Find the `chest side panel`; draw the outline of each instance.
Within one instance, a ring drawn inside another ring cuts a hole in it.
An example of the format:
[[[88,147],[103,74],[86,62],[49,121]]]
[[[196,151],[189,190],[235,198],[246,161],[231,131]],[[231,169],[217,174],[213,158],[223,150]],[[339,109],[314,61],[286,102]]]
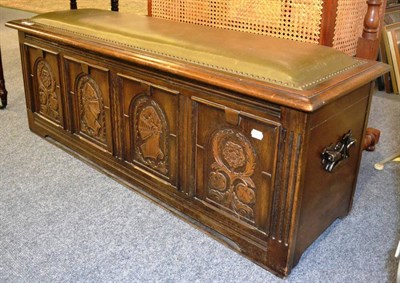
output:
[[[310,115],[310,122],[309,141],[307,153],[307,164],[305,172],[299,228],[297,239],[296,254],[307,248],[337,217],[344,217],[350,209],[356,183],[363,142],[365,126],[368,114],[370,95],[370,86],[369,84],[357,90]],[[333,158],[339,160],[333,165],[329,166],[322,156],[323,150],[337,148]],[[355,142],[347,146],[343,138],[349,132]],[[329,173],[329,167],[333,168]]]

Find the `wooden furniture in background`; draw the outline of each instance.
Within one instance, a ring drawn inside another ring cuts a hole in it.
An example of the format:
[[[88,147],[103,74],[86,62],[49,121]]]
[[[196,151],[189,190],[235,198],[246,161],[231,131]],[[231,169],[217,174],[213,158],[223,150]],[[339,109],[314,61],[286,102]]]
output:
[[[363,149],[369,151],[373,151],[375,150],[375,146],[379,141],[380,137],[380,133],[381,134],[379,130],[372,128],[367,128],[366,133],[364,139]]]
[[[148,15],[155,17],[177,21],[255,33],[306,42],[310,42],[332,47],[352,55],[356,55],[361,58],[375,60],[378,54],[380,29],[382,25],[382,18],[386,0],[359,0],[351,1],[332,0],[292,1],[270,0],[266,5],[264,1],[255,1],[251,0],[239,3],[223,0],[216,1],[206,0],[189,1],[179,0],[166,1],[160,0],[148,0]],[[111,11],[118,11],[118,0],[111,0]],[[70,0],[70,9],[78,9],[77,0]],[[399,1],[391,0],[389,4]]]
[[[349,2],[338,0],[318,0],[299,2],[288,1],[284,3],[279,0],[270,0],[267,6],[263,1],[248,1],[244,3],[237,4],[222,0],[217,1],[209,1],[199,0],[195,1],[173,0],[168,2],[160,0],[148,0],[148,15],[161,18],[178,21],[256,33],[306,42],[311,42],[332,47],[347,53],[361,58],[373,60],[377,59],[385,9],[395,9],[400,5],[398,0],[358,0]],[[118,0],[111,0],[111,11],[118,11]],[[77,9],[77,0],[70,0],[70,9]]]
[[[86,158],[126,184],[183,217],[207,227],[212,235],[238,252],[280,276],[288,275],[306,249],[332,222],[348,213],[352,205],[373,88],[373,80],[388,70],[384,64],[354,58],[330,48],[288,40],[128,14],[97,10],[77,10],[50,13],[26,20],[8,22],[6,26],[18,28],[30,130],[43,137],[49,137]]]
[[[383,21],[384,13],[386,5],[386,1],[376,0],[367,0],[368,8],[364,18],[364,25],[362,35],[358,40],[356,56],[362,58],[373,60],[377,60],[380,44],[381,32],[383,25]]]
[[[376,60],[377,56],[379,29],[381,22],[382,13],[386,0],[357,0],[351,1],[331,0],[292,1],[270,0],[267,5],[264,1],[251,0],[238,2],[223,0],[216,1],[206,0],[194,0],[190,1],[178,0],[165,1],[161,0],[148,0],[148,15],[154,17],[177,21],[259,34],[305,42],[313,43],[332,47],[353,56],[358,54],[363,58]]]
[[[398,94],[400,93],[400,53],[399,49],[400,43],[400,22],[397,23],[386,25],[383,30],[383,35],[382,50],[384,47],[385,51],[381,53],[386,55],[385,61],[392,67],[390,72],[391,92]]]
[[[2,109],[6,108],[7,104],[7,93],[8,93],[5,86],[5,82],[4,78],[2,61],[1,52],[1,48],[0,51],[0,100],[1,102],[0,109]]]
[[[390,73],[384,75],[382,79],[383,83],[380,89],[383,90],[384,88],[387,93],[399,93],[398,81],[400,81],[396,75],[400,62],[397,58],[396,53],[398,53],[398,43],[394,42],[400,37],[397,30],[398,30],[398,25],[400,21],[400,4],[392,2],[398,2],[396,1],[390,1],[393,3],[388,3],[383,22],[384,26],[382,32],[383,39],[381,40],[380,49],[380,59],[385,63],[392,65],[392,69]]]

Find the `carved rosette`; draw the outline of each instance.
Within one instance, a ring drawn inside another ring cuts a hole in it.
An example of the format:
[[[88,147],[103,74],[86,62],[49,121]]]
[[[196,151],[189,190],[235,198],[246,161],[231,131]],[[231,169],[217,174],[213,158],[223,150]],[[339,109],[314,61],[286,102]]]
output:
[[[133,105],[133,121],[134,127],[133,131],[134,135],[134,159],[165,175],[168,173],[168,132],[167,122],[163,111],[157,102],[147,96],[142,96],[136,100]]]
[[[51,66],[45,59],[41,58],[37,60],[36,69],[36,75],[38,86],[40,106],[40,113],[41,113],[56,121],[60,121],[59,105],[58,100],[58,96],[56,92],[56,81]]]
[[[236,214],[254,222],[254,206],[256,202],[256,190],[255,185],[251,177],[254,172],[256,164],[256,154],[250,142],[243,134],[236,130],[232,129],[223,129],[215,133],[211,139],[212,155],[213,160],[211,166],[208,176],[208,184],[207,197],[213,201],[227,208]]]
[[[99,87],[95,80],[94,80],[88,75],[83,75],[78,79],[77,84],[77,91],[79,103],[80,115],[80,131],[97,140],[103,143],[106,143],[105,117],[101,92]]]

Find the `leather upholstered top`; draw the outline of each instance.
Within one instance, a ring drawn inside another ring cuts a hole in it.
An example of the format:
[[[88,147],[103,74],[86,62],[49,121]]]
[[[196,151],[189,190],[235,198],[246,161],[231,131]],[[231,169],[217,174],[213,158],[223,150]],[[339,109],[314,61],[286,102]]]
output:
[[[323,46],[286,40],[264,36],[175,22],[127,13],[118,13],[109,11],[93,9],[81,9],[47,13],[34,17],[30,21],[36,24],[73,33],[75,35],[118,45],[176,59],[230,73],[276,84],[294,89],[302,90],[307,89],[340,73],[362,64],[364,61],[353,58],[339,51]]]

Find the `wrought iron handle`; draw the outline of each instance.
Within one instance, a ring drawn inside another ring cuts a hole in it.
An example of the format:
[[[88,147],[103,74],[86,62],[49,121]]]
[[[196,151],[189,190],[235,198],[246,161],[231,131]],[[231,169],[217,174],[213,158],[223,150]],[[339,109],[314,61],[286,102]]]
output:
[[[321,155],[324,168],[327,172],[332,172],[334,168],[338,166],[342,161],[350,157],[349,152],[349,148],[356,144],[356,139],[353,138],[350,130],[348,133],[344,135],[340,141],[335,145],[330,145],[327,147],[325,147]]]

